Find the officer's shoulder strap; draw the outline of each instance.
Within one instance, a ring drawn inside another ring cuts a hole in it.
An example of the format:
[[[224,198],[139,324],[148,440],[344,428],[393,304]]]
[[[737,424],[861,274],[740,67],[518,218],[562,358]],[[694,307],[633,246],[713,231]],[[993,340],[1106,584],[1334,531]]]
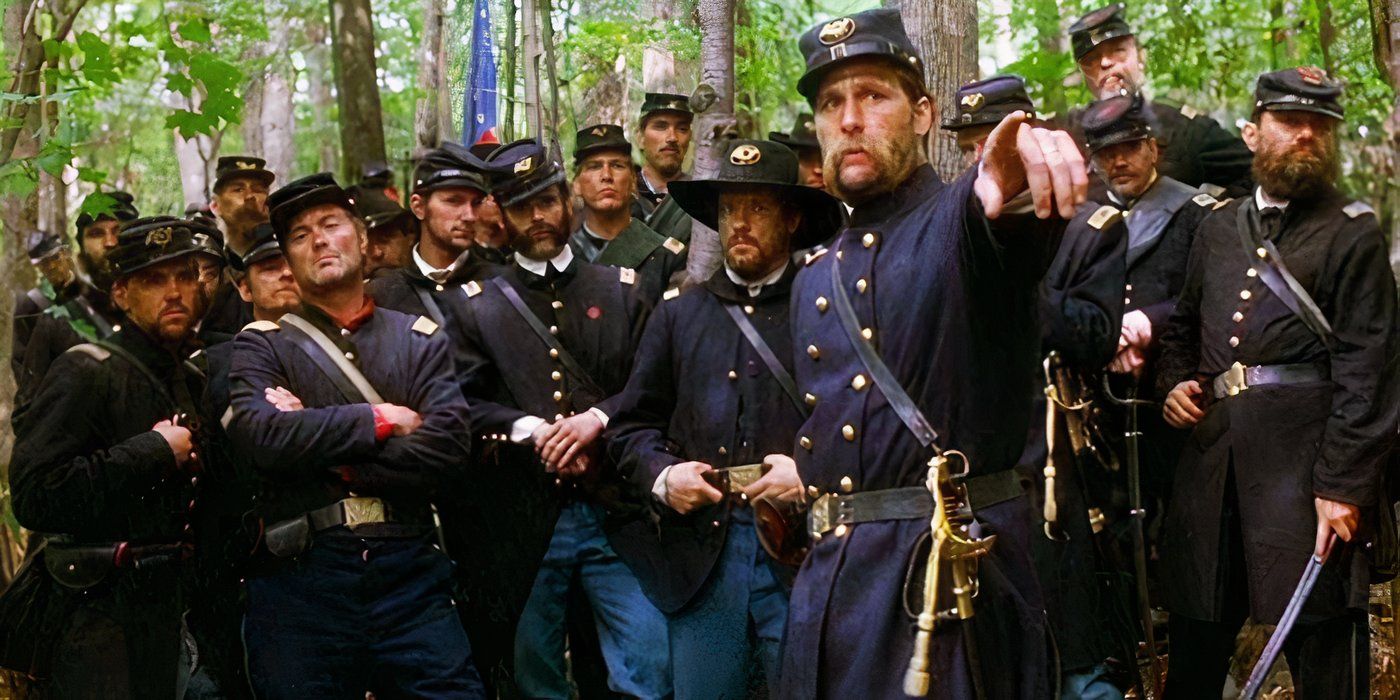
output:
[[[1178,108],[1181,114],[1188,119],[1194,119],[1200,114],[1197,110],[1189,105],[1183,104]]]
[[[95,343],[81,343],[70,348],[65,352],[74,352],[87,355],[99,362],[104,362],[111,357],[111,351]]]
[[[262,332],[278,331],[280,327],[275,321],[265,320],[255,320],[245,325],[242,330],[248,330]]]
[[[429,318],[420,316],[414,322],[411,327],[412,330],[426,336],[430,336],[438,330],[439,325]]]
[[[824,246],[818,246],[806,254],[803,261],[804,266],[809,266],[827,253],[829,249]]]
[[[472,298],[481,294],[483,290],[480,284],[476,280],[472,280],[462,285],[462,289],[468,298]]]
[[[1214,206],[1213,204],[1212,210],[1217,210],[1222,208],[1230,203],[1234,199],[1230,198],[1220,199]]]
[[[665,291],[662,296],[663,300],[671,300],[679,297],[681,293],[681,289],[678,287],[672,287]]]
[[[635,284],[636,278],[636,273],[633,268],[623,267],[619,268],[619,276],[620,282],[627,285],[631,285]]]
[[[686,247],[684,243],[673,237],[667,237],[662,244],[662,246],[674,254],[678,255],[685,250]]]
[[[1089,218],[1087,222],[1090,227],[1096,230],[1103,230],[1122,218],[1122,212],[1115,207],[1107,205],[1101,205]]]
[[[1213,206],[1219,202],[1215,197],[1208,193],[1202,193],[1193,197],[1191,201],[1201,207]]]
[[[1344,207],[1343,211],[1349,218],[1354,219],[1367,214],[1375,214],[1374,209],[1368,204],[1362,201],[1358,200],[1352,202]]]

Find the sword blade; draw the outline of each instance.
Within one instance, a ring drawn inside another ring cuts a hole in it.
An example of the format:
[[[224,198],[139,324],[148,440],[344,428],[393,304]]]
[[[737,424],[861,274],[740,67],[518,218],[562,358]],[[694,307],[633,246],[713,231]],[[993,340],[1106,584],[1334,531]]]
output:
[[[1327,559],[1313,554],[1309,559],[1301,578],[1259,660],[1252,670],[1241,696],[1241,700],[1256,700],[1282,649],[1283,645],[1297,620],[1303,606],[1309,596]],[[1328,553],[1336,543],[1335,533],[1328,547]]]

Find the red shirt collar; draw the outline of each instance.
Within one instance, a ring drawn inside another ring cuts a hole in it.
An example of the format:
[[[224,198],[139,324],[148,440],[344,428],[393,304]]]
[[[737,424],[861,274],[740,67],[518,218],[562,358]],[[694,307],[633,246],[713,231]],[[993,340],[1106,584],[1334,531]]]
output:
[[[374,301],[371,297],[365,296],[361,308],[356,312],[347,318],[342,318],[334,316],[330,316],[332,320],[340,327],[350,331],[355,332],[371,318],[376,308]]]

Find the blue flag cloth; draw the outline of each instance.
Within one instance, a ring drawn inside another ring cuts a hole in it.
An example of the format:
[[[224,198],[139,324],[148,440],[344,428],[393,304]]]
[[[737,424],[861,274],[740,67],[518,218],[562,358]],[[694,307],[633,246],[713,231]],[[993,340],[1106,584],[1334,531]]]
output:
[[[474,0],[471,48],[472,53],[467,76],[467,88],[464,98],[462,135],[464,145],[471,146],[489,135],[492,142],[496,139],[498,86],[489,0]]]

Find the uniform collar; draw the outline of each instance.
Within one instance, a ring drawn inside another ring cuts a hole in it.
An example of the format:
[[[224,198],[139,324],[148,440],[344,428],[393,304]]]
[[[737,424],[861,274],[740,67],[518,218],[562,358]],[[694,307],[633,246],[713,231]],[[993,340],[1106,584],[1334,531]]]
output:
[[[560,253],[548,261],[533,260],[524,256],[518,252],[514,254],[514,259],[520,267],[529,272],[542,277],[546,275],[546,265],[550,265],[558,272],[563,272],[573,263],[574,255],[569,245],[564,245]]]
[[[1151,200],[1155,190],[1158,190],[1161,179],[1158,171],[1154,169],[1148,185],[1144,190],[1142,194],[1130,201],[1126,201],[1121,198],[1119,194],[1110,187],[1107,188],[1107,194],[1111,201],[1121,209],[1128,211],[1132,209],[1142,202]]]
[[[446,267],[440,269],[432,266],[420,255],[420,244],[415,244],[412,250],[412,258],[415,265],[424,277],[440,282],[447,279],[460,263],[464,261],[469,250]]]
[[[890,220],[929,199],[928,189],[943,184],[931,165],[925,162],[916,168],[914,172],[890,192],[879,195],[854,207],[851,212],[849,226],[854,227],[866,227]]]
[[[1255,195],[1255,201],[1257,208],[1261,211],[1270,207],[1276,208],[1281,211],[1286,210],[1290,202],[1285,199],[1277,199],[1266,194],[1263,190],[1261,186],[1256,186]]]
[[[799,267],[790,263],[780,270],[765,278],[756,295],[750,295],[748,281],[735,281],[736,275],[732,276],[726,265],[715,272],[704,284],[707,290],[721,299],[738,304],[750,304],[767,300],[776,297],[787,296]]]
[[[749,297],[754,298],[758,297],[764,288],[777,282],[784,276],[791,264],[787,261],[783,266],[775,270],[761,279],[751,281],[742,277],[726,263],[723,266],[724,272],[730,281],[734,283],[737,287],[746,291]]]
[[[351,333],[355,332],[371,319],[376,308],[375,304],[372,298],[366,295],[359,310],[347,318],[335,318],[319,307],[306,303],[302,304],[302,315],[314,324],[319,326],[324,330],[328,329],[338,331],[343,328]],[[339,332],[328,334],[335,338]]]

